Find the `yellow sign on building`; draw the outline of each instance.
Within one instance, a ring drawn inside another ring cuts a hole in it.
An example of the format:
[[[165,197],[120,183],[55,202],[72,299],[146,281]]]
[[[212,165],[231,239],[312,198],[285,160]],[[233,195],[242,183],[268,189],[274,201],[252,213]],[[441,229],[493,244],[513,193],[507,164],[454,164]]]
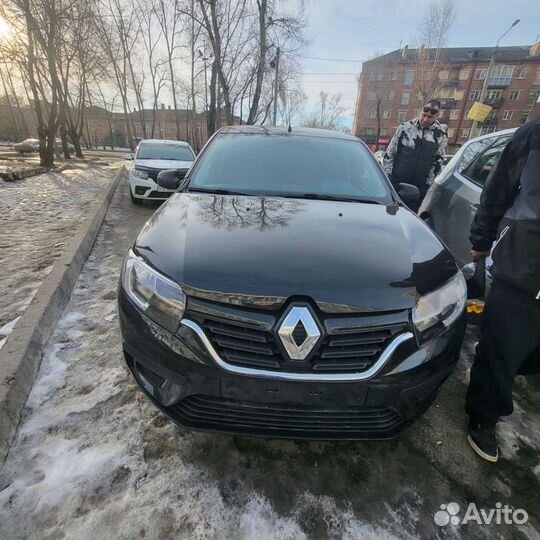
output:
[[[472,106],[467,115],[468,119],[480,122],[484,122],[488,116],[492,109],[492,107],[488,105],[483,104],[479,102],[475,102]]]

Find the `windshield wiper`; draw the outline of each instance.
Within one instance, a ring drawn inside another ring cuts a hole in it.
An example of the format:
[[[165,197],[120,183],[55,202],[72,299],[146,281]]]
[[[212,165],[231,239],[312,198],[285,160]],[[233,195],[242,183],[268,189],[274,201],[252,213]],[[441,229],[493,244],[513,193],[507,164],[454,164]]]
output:
[[[187,192],[195,192],[215,194],[226,195],[252,196],[253,194],[242,192],[224,189],[220,189],[214,188],[216,189],[208,188],[209,189],[193,187],[188,189]]]
[[[299,198],[311,199],[316,200],[327,200],[345,202],[356,202],[372,204],[384,204],[379,201],[371,198],[353,197],[330,195],[325,194],[309,193],[302,194],[293,194],[283,195],[284,197]]]

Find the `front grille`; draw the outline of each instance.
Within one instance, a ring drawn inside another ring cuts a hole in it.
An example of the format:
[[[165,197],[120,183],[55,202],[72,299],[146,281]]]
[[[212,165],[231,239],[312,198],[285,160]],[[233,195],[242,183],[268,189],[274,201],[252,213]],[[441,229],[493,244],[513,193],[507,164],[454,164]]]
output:
[[[190,426],[218,431],[241,432],[271,436],[323,438],[382,438],[393,435],[403,423],[402,417],[392,409],[385,407],[370,407],[358,406],[326,408],[301,405],[266,404],[201,395],[191,395],[169,408],[168,412],[180,422]]]
[[[407,323],[374,328],[368,328],[360,330],[356,329],[328,336],[322,344],[315,359],[313,367],[314,371],[328,372],[353,370],[358,371],[367,370],[374,364],[393,337],[407,329]]]
[[[204,318],[197,321],[202,325],[205,332],[220,357],[228,363],[239,366],[263,369],[287,371],[331,373],[362,372],[374,365],[383,351],[394,337],[408,329],[408,323],[404,321],[383,325],[376,324],[376,317],[369,316],[374,325],[365,327],[358,325],[352,328],[338,328],[324,336],[307,362],[291,361],[278,343],[279,336],[273,331],[267,331],[223,318]],[[307,335],[305,328],[299,324],[292,335],[297,344],[301,344]]]

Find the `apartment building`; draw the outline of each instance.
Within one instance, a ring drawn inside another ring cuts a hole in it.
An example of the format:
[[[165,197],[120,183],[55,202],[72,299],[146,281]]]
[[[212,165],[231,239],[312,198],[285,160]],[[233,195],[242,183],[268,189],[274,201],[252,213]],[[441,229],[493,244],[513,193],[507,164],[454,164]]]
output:
[[[488,68],[494,49],[490,48],[447,48],[439,51],[423,49],[406,49],[397,50],[364,63],[359,83],[353,132],[374,149],[386,147],[399,124],[418,115],[423,103],[431,98],[439,99],[442,105],[441,122],[449,126],[449,153],[454,153],[470,136],[473,122],[467,119],[467,114],[473,103],[479,100],[484,81],[488,75]],[[482,134],[519,126],[526,122],[540,94],[540,59],[537,47],[524,46],[520,47],[501,47],[497,49],[487,85],[487,93],[484,102],[492,107],[492,112],[479,128]]]

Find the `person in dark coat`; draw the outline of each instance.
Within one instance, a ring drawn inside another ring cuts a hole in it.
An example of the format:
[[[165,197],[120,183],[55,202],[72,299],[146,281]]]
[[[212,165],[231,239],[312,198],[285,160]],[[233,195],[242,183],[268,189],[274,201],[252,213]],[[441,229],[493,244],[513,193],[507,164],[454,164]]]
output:
[[[496,462],[498,458],[496,424],[500,417],[510,415],[513,411],[512,391],[516,374],[529,374],[540,370],[540,120],[533,120],[517,130],[488,177],[482,194],[479,208],[471,227],[472,259],[477,262],[491,254],[493,261],[492,269],[493,281],[486,303],[481,328],[481,336],[472,368],[466,402],[466,410],[469,416],[469,443],[478,455],[490,462]]]
[[[400,182],[416,185],[420,192],[420,198],[415,204],[408,204],[412,211],[417,211],[430,185],[441,170],[446,151],[448,140],[448,127],[438,121],[441,105],[438,100],[430,100],[422,109],[418,118],[405,122],[398,127],[385,153],[383,160],[383,167],[396,190]]]

